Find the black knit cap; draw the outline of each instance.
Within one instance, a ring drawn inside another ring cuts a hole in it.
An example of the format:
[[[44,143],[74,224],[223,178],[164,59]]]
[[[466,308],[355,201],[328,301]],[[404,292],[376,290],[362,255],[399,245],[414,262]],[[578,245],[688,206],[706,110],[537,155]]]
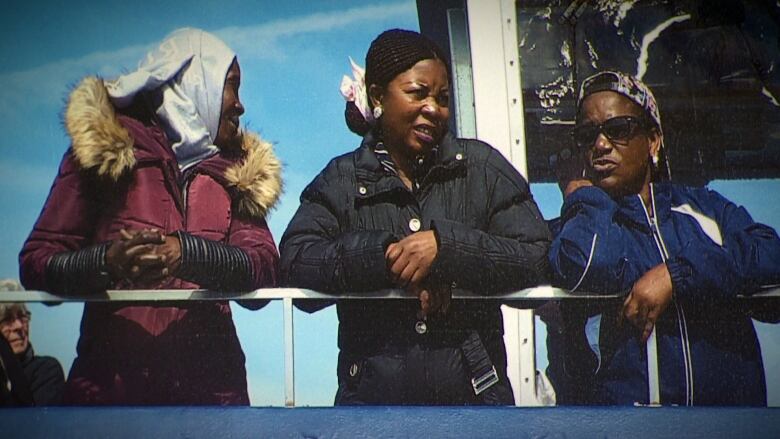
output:
[[[452,77],[449,63],[443,51],[431,40],[417,32],[399,29],[391,29],[380,34],[371,44],[366,56],[366,64],[365,77],[366,91],[373,83],[384,88],[397,76],[413,67],[417,62],[427,59],[440,59],[447,69],[448,78]],[[347,125],[351,131],[362,136],[371,131],[372,125],[364,119],[354,102],[346,102],[345,117]]]
[[[445,65],[449,76],[451,76],[449,63],[443,51],[430,39],[414,31],[398,29],[391,29],[380,34],[371,44],[366,56],[366,68],[365,79],[367,87],[374,84],[384,87],[399,74],[405,72],[421,60],[430,59],[440,59]]]

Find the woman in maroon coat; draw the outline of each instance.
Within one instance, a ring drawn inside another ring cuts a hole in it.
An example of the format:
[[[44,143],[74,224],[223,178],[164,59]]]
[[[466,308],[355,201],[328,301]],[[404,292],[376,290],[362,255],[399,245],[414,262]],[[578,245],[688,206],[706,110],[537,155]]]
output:
[[[70,95],[64,120],[72,142],[64,157],[45,206],[20,254],[21,278],[25,287],[62,294],[101,291],[107,289],[166,289],[197,288],[230,291],[276,286],[279,256],[264,217],[281,193],[280,165],[269,144],[237,128],[244,109],[238,97],[240,70],[235,54],[219,39],[201,30],[181,29],[171,34],[143,60],[138,70],[108,82],[94,77],[84,79]],[[65,398],[71,404],[173,405],[178,404],[247,404],[245,358],[238,341],[227,301],[159,303],[86,303],[77,354],[69,375]]]

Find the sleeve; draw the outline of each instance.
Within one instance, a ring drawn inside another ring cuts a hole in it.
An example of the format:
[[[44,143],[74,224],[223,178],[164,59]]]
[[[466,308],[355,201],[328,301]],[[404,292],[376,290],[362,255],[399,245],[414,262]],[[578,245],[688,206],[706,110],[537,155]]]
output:
[[[348,198],[347,187],[325,177],[325,170],[302,193],[300,206],[289,224],[281,241],[281,268],[283,281],[286,285],[332,293],[346,291],[361,292],[393,287],[387,273],[384,254],[388,245],[397,240],[390,232],[381,230],[348,230],[343,223],[344,219],[335,206],[345,207],[353,205],[346,199],[337,202],[326,194],[331,194],[335,197]]]
[[[250,289],[271,288],[279,285],[279,254],[271,233],[265,219],[247,219],[235,218],[231,224],[229,244],[242,249],[246,253],[251,267],[252,279]],[[255,310],[267,305],[268,301],[237,301],[242,307]]]
[[[552,241],[549,257],[555,284],[574,292],[578,290],[594,293],[610,294],[628,291],[639,276],[635,264],[630,264],[625,255],[631,254],[626,247],[634,241],[625,227],[613,220],[619,206],[602,190],[596,187],[581,187],[564,199],[559,231]]]
[[[69,150],[64,157],[47,199],[35,224],[20,253],[19,259],[21,284],[28,290],[42,290],[54,293],[64,294],[77,288],[79,291],[99,290],[105,287],[105,276],[103,272],[103,261],[93,256],[101,252],[98,247],[88,249],[92,244],[92,232],[100,207],[90,187],[96,185],[78,168]],[[73,264],[79,268],[78,276],[68,276],[75,282],[65,282],[60,269]],[[49,268],[54,255],[60,255],[57,266]]]
[[[279,254],[265,219],[250,219],[234,218],[231,224],[228,243],[241,249],[247,254],[250,262],[252,275],[250,289],[277,287],[279,278]]]
[[[249,291],[260,288],[276,287],[278,283],[278,252],[267,224],[264,218],[249,217],[245,215],[232,215],[225,234],[225,241],[215,240],[211,237],[201,236],[203,233],[198,226],[193,233],[181,231],[176,232],[181,246],[181,265],[175,276],[193,282],[206,289],[229,291]],[[250,309],[259,309],[266,305],[267,301],[253,301],[238,301],[241,306]],[[210,210],[204,214],[209,215]]]
[[[701,204],[714,209],[715,230],[708,230],[705,237],[699,234],[689,234],[682,246],[682,250],[667,261],[675,294],[684,299],[719,296],[733,296],[737,294],[748,294],[757,290],[760,286],[780,283],[780,240],[776,231],[770,227],[755,222],[744,208],[729,201],[716,192],[707,190]],[[697,223],[703,229],[714,229],[707,226],[707,217]]]
[[[460,222],[446,219],[435,219],[430,223],[438,242],[438,254],[431,268],[432,280],[482,293],[511,291],[541,284],[548,280],[549,269],[546,257],[550,241],[549,231],[523,177],[493,150],[485,166],[485,184],[476,177],[469,184],[480,186],[470,196],[483,195],[487,201],[487,227],[483,230],[473,228]]]

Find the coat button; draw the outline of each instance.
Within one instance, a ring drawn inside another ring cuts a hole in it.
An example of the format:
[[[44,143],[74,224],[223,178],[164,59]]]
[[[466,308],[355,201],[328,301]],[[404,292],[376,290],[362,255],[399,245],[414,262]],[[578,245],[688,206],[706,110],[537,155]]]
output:
[[[354,377],[357,376],[359,370],[358,367],[357,363],[353,363],[350,367],[349,372],[350,377]]]
[[[463,159],[463,154],[459,153],[457,153],[455,157],[455,159],[460,161],[461,160]]]
[[[365,195],[367,192],[367,191],[366,187],[362,186],[360,186],[358,190],[358,191],[361,195]]]
[[[415,331],[419,334],[425,334],[427,331],[427,325],[425,322],[421,321],[417,321],[415,325]]]
[[[416,218],[412,218],[409,222],[409,228],[412,232],[416,232],[420,230],[421,226],[421,224],[420,220]]]

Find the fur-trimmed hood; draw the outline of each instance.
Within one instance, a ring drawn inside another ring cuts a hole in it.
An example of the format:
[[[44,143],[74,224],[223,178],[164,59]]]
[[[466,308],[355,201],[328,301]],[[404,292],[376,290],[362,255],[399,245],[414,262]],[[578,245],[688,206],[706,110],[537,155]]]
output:
[[[96,77],[86,77],[70,94],[64,116],[66,129],[71,138],[73,155],[81,168],[92,170],[99,176],[115,181],[135,167],[134,139],[128,131],[120,122],[102,80]],[[281,163],[275,155],[271,144],[261,139],[256,133],[244,132],[242,146],[245,153],[244,158],[226,169],[224,173],[225,180],[230,187],[234,187],[239,195],[236,201],[239,212],[254,217],[263,217],[275,205],[282,193]]]

